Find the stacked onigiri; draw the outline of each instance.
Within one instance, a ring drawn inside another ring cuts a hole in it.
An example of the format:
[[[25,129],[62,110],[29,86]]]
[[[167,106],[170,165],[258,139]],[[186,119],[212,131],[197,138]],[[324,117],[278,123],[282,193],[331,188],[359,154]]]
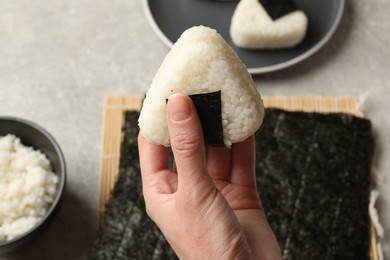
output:
[[[254,133],[261,125],[264,113],[264,109],[261,97],[252,78],[247,69],[233,50],[215,30],[204,26],[196,26],[185,31],[169,52],[155,76],[145,98],[139,119],[139,126],[144,137],[151,143],[169,146],[170,142],[166,119],[166,100],[174,93],[181,93],[189,95],[221,91],[221,107],[224,143],[228,148],[233,143],[242,141]]]

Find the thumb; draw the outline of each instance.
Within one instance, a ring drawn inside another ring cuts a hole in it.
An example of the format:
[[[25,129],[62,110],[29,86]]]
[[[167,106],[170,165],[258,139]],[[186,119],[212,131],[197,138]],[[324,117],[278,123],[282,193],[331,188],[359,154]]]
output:
[[[212,181],[207,172],[206,160],[202,129],[196,110],[191,100],[188,96],[181,94],[174,94],[168,99],[167,109],[168,125],[171,144],[178,174],[178,189],[185,187],[188,188],[201,185],[208,185]]]

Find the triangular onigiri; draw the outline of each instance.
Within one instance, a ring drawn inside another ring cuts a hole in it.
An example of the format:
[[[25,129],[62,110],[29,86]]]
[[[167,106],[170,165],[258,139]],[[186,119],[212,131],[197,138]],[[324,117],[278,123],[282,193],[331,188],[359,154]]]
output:
[[[237,6],[232,17],[230,29],[230,35],[235,45],[242,48],[251,49],[267,49],[286,48],[293,47],[300,43],[304,38],[306,34],[308,23],[308,19],[304,12],[297,10],[284,15],[274,21],[259,1],[260,0],[241,0]]]
[[[221,91],[221,107],[224,143],[228,148],[233,143],[243,141],[257,130],[261,124],[264,113],[264,109],[261,97],[251,76],[242,62],[234,51],[215,30],[202,26],[196,26],[185,31],[169,52],[155,76],[145,98],[139,119],[139,124],[142,134],[149,142],[166,146],[170,146],[169,134],[166,119],[166,100],[174,93],[182,93],[188,95]]]

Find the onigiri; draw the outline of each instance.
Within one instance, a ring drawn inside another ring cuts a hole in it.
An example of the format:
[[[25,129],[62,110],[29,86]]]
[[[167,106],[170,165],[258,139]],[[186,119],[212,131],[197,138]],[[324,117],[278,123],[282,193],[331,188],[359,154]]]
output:
[[[241,0],[238,4],[233,14],[230,27],[230,35],[234,44],[238,47],[246,49],[270,49],[291,48],[302,42],[306,34],[308,23],[308,19],[305,13],[300,10],[294,10],[274,19],[276,17],[271,16],[264,7],[259,0]]]
[[[162,63],[153,80],[144,100],[139,119],[139,127],[145,139],[152,143],[170,147],[170,141],[166,118],[166,100],[174,93],[180,93],[191,95],[220,92],[221,106],[221,117],[223,132],[223,142],[226,147],[230,147],[232,143],[243,141],[254,133],[261,125],[264,114],[263,102],[254,82],[246,67],[235,52],[216,30],[203,26],[195,26],[185,31],[174,45]]]

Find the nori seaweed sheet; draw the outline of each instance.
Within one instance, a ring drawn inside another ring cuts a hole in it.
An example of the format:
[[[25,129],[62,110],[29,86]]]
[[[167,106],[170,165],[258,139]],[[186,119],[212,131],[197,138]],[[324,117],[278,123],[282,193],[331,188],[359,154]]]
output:
[[[269,222],[280,244],[283,259],[369,259],[369,218],[368,211],[371,167],[374,145],[370,121],[345,114],[329,114],[290,112],[274,109],[266,109],[265,117],[261,128],[256,134],[256,148],[257,156],[256,167],[259,192]],[[107,207],[103,223],[98,233],[96,241],[89,253],[89,259],[178,259],[158,229],[145,212],[141,189],[141,180],[139,170],[137,143],[138,128],[137,124],[138,112],[127,112],[120,164],[120,176]]]
[[[258,0],[273,20],[275,20],[289,13],[297,10],[296,6],[295,5],[292,0]]]
[[[205,143],[210,146],[222,147],[226,145],[224,145],[223,131],[221,109],[221,91],[214,92],[189,95],[197,111],[202,126],[204,138]]]
[[[275,232],[281,248],[284,259],[369,259],[369,218],[368,211],[371,174],[371,167],[374,145],[370,121],[344,114],[331,114],[327,115],[295,112],[291,113],[275,110],[267,111],[261,131],[257,136],[256,149],[258,159],[256,163],[257,177],[261,199],[271,226]]]
[[[153,260],[162,259],[178,259],[173,251],[158,228],[145,212],[145,206],[142,193],[142,184],[141,179],[138,152],[137,138],[139,130],[138,125],[139,112],[125,112],[125,123],[123,127],[123,141],[121,145],[121,150],[119,176],[110,200],[106,206],[103,222],[93,246],[88,255],[88,259],[112,260],[139,259],[149,259]]]

